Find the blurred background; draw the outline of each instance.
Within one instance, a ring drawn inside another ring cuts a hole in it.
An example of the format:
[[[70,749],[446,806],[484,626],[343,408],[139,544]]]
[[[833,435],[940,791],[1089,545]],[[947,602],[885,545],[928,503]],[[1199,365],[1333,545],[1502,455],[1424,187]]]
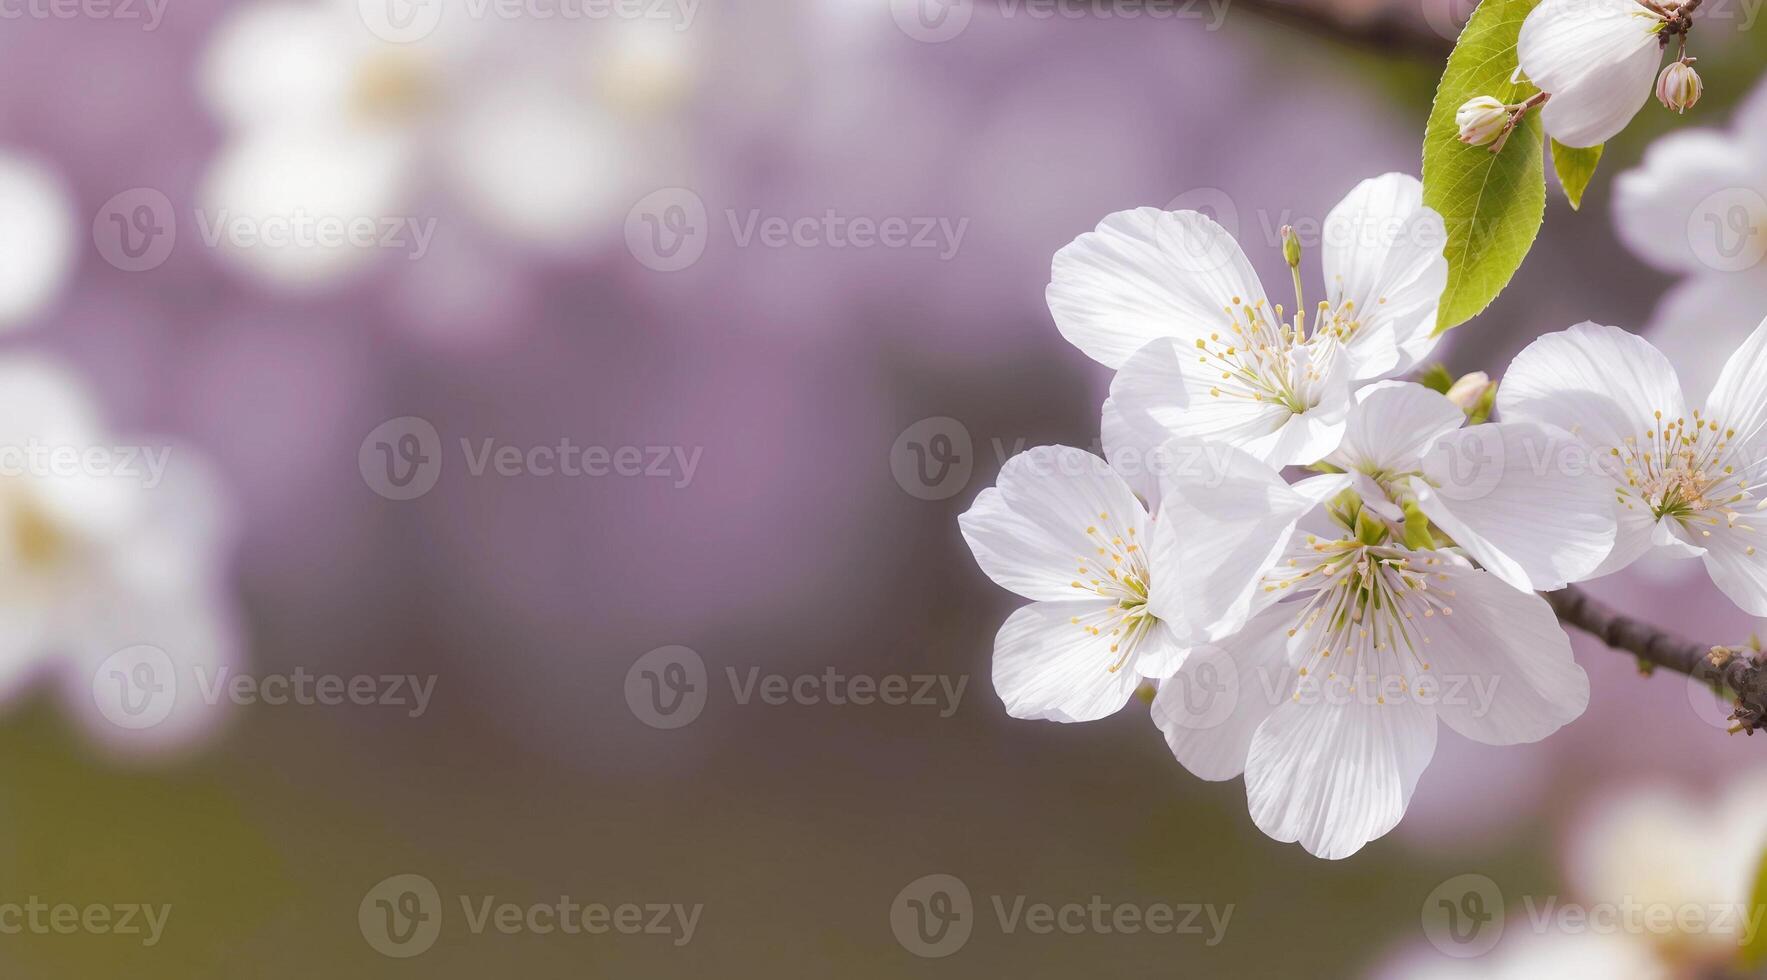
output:
[[[993,633],[1018,601],[978,573],[955,520],[1015,450],[1048,442],[1094,447],[1108,372],[1061,341],[1042,302],[1052,253],[1112,211],[1148,204],[1208,211],[1235,231],[1267,282],[1283,276],[1277,230],[1317,221],[1362,177],[1416,169],[1429,100],[1467,6],[1454,0],[1091,2],[840,0],[0,0],[0,309],[12,439],[84,439],[168,466],[120,504],[87,503],[36,471],[7,475],[7,677],[0,729],[0,975],[11,978],[909,976],[1240,976],[1491,975],[1535,937],[1515,924],[1487,958],[1448,962],[1431,940],[1431,906],[1461,875],[1482,875],[1509,906],[1616,902],[1697,865],[1712,903],[1758,860],[1767,814],[1745,790],[1767,747],[1730,735],[1712,695],[1578,638],[1594,692],[1588,715],[1542,744],[1493,750],[1446,733],[1400,828],[1349,860],[1327,864],[1264,837],[1247,818],[1243,784],[1196,781],[1175,763],[1139,703],[1107,722],[1071,727],[1007,719],[988,683]],[[1726,127],[1767,63],[1749,5],[1708,2],[1696,44],[1707,97],[1683,119],[1652,106],[1612,145],[1580,213],[1553,192],[1541,239],[1509,291],[1440,350],[1452,370],[1496,372],[1533,337],[1587,318],[1643,330],[1681,277],[1645,265],[1615,235],[1612,182],[1675,126]],[[1716,643],[1740,641],[1756,628],[1691,567],[1639,567],[1592,590],[1622,608]],[[1006,932],[992,903],[1089,903],[1233,907],[1219,935]],[[693,929],[576,935],[472,923],[486,906],[552,904],[699,907]],[[891,913],[927,874],[954,875],[973,897],[972,935],[940,959],[900,938]],[[1654,936],[1635,943],[1681,976],[1723,976],[1691,939]],[[157,936],[94,924],[86,909],[164,908]],[[29,926],[34,903],[80,909],[69,928]],[[1678,357],[1733,346],[1694,334]]]

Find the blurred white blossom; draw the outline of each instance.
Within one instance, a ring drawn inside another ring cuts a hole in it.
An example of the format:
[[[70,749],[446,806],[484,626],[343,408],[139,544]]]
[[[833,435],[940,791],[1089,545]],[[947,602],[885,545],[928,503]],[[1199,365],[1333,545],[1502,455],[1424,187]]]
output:
[[[48,361],[16,356],[0,360],[0,693],[20,694],[35,677],[46,674],[57,680],[77,721],[99,742],[126,750],[171,748],[188,743],[215,724],[217,708],[200,697],[199,674],[232,665],[239,654],[224,566],[230,532],[219,489],[205,461],[183,445],[115,438],[107,433],[87,392],[74,377]],[[143,678],[139,658],[124,666],[118,655],[142,647],[155,652]]]
[[[22,325],[49,304],[67,280],[73,264],[74,225],[73,210],[68,193],[58,177],[34,162],[0,151],[0,331]]]

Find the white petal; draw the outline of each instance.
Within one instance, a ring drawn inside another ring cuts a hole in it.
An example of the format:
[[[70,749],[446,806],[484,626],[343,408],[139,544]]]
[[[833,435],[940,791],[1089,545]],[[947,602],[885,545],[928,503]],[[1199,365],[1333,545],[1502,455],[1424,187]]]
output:
[[[1277,465],[1315,463],[1337,445],[1348,408],[1347,359],[1328,350],[1316,360],[1312,348],[1295,349],[1288,370],[1298,389],[1310,363],[1318,363],[1322,376],[1306,383],[1316,403],[1300,415],[1269,399],[1255,399],[1237,391],[1219,387],[1225,384],[1219,367],[1201,361],[1193,343],[1170,338],[1153,341],[1129,359],[1113,380],[1110,398],[1120,416],[1121,431],[1134,433],[1119,439],[1137,446],[1159,445],[1171,438],[1223,442]]]
[[[1737,455],[1750,467],[1749,478],[1758,481],[1767,462],[1767,321],[1762,321],[1728,360],[1706,403],[1706,419],[1736,433],[1726,440],[1730,445],[1730,453]]]
[[[1154,461],[1160,445],[1168,438],[1163,429],[1155,425],[1134,426],[1129,423],[1113,398],[1107,398],[1101,409],[1101,443],[1105,458],[1145,503],[1151,512],[1159,506],[1159,482]]]
[[[37,164],[5,154],[0,154],[0,329],[16,326],[42,310],[60,292],[74,264],[74,220],[71,199],[61,180]]]
[[[1422,183],[1409,175],[1392,173],[1363,181],[1330,212],[1323,227],[1323,264],[1329,300],[1336,307],[1349,300],[1362,325],[1346,346],[1354,362],[1353,377],[1360,381],[1406,371],[1433,348],[1437,304],[1447,281],[1448,265],[1443,253],[1447,236],[1441,215],[1422,204]]]
[[[1181,670],[1161,684],[1150,714],[1165,735],[1168,746],[1182,766],[1201,779],[1218,781],[1234,778],[1244,771],[1254,734],[1263,721],[1289,696],[1294,673],[1287,663],[1287,633],[1295,618],[1290,610],[1278,609],[1263,614],[1220,643],[1192,651]]]
[[[1733,136],[1710,130],[1682,130],[1663,137],[1648,148],[1640,167],[1621,173],[1614,181],[1614,217],[1620,237],[1634,253],[1663,271],[1689,273],[1737,270],[1731,259],[1751,265],[1760,257],[1758,243],[1752,255],[1743,255],[1749,242],[1740,236],[1759,236],[1758,230],[1767,219],[1767,201],[1757,189],[1764,185],[1759,166]]]
[[[1381,705],[1356,696],[1305,702],[1285,701],[1257,730],[1251,744],[1245,775],[1249,807],[1254,822],[1270,837],[1285,842],[1299,841],[1311,855],[1329,859],[1346,858],[1393,828],[1403,816],[1418,779],[1434,753],[1437,723],[1433,709],[1412,699],[1397,699]]]
[[[1461,735],[1486,744],[1505,745],[1539,741],[1580,716],[1588,705],[1589,689],[1586,673],[1574,661],[1568,637],[1547,602],[1532,592],[1517,591],[1485,572],[1453,566],[1437,566],[1446,582],[1431,581],[1430,587],[1453,593],[1452,614],[1435,616],[1423,630],[1430,641],[1420,654],[1431,664],[1425,676],[1431,687],[1418,693],[1435,701],[1437,716]]]
[[[1112,604],[1108,600],[1035,602],[1012,613],[997,635],[993,665],[993,685],[1012,718],[1081,722],[1105,718],[1124,707],[1141,681],[1141,674],[1127,663],[1114,670],[1110,669],[1125,658],[1109,649],[1114,639],[1107,633],[1095,636],[1072,622],[1073,618],[1095,614]]]
[[[1171,627],[1183,642],[1193,644],[1236,632],[1253,612],[1263,575],[1273,567],[1287,545],[1298,521],[1316,503],[1290,488],[1279,472],[1251,455],[1224,445],[1175,441],[1162,448],[1161,483],[1162,505],[1153,529],[1157,572],[1150,584],[1150,609]]]
[[[1498,389],[1497,404],[1503,421],[1531,421],[1568,430],[1602,452],[1622,445],[1629,436],[1647,444],[1646,432],[1654,429],[1658,412],[1670,420],[1687,414],[1679,382],[1669,361],[1645,340],[1615,327],[1585,323],[1536,339],[1513,360]]]
[[[1249,305],[1266,300],[1251,264],[1226,230],[1198,212],[1166,212],[1146,207],[1108,215],[1095,230],[1081,236],[1055,254],[1046,298],[1061,335],[1094,359],[1116,369],[1151,340],[1164,337],[1196,338],[1222,328],[1230,319],[1226,311],[1236,298]]]
[[[1593,575],[1613,550],[1618,527],[1614,511],[1616,496],[1612,478],[1598,468],[1587,446],[1562,431],[1529,422],[1506,422],[1476,426],[1444,436],[1425,460],[1425,478],[1433,488],[1419,497],[1419,507],[1479,564],[1519,590],[1557,590]]]
[[[1602,143],[1619,133],[1650,97],[1661,56],[1657,35],[1651,31],[1660,20],[1631,0],[1545,0],[1525,18],[1516,50],[1522,72],[1551,97],[1541,112],[1547,132],[1566,146],[1587,147]]]
[[[1078,562],[1110,540],[1147,541],[1147,515],[1125,482],[1099,458],[1078,448],[1038,447],[1014,456],[1001,470],[996,487],[985,489],[960,519],[961,532],[983,570],[996,584],[1030,599],[1072,601],[1085,593],[1071,586],[1078,576]]]
[[[1747,514],[1741,522],[1750,525],[1748,529],[1719,526],[1710,529],[1710,536],[1701,536],[1698,542],[1706,549],[1702,560],[1714,584],[1742,610],[1755,617],[1767,617],[1767,537],[1762,534],[1767,524],[1760,514]]]
[[[1329,460],[1345,470],[1381,473],[1410,472],[1438,440],[1461,427],[1466,421],[1465,412],[1439,393],[1415,383],[1386,382],[1359,389],[1341,445]]]

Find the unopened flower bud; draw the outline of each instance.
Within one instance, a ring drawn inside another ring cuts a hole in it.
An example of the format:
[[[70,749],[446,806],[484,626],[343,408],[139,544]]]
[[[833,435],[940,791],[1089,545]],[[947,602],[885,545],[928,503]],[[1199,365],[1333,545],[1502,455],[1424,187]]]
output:
[[[1509,107],[1492,96],[1479,96],[1469,100],[1458,109],[1455,117],[1461,142],[1476,146],[1488,145],[1497,139],[1508,125],[1510,118]]]
[[[1666,108],[1683,113],[1697,103],[1703,91],[1703,83],[1697,72],[1687,60],[1678,60],[1667,65],[1659,76],[1656,87],[1656,97]]]
[[[1492,386],[1489,376],[1484,372],[1474,372],[1461,377],[1446,391],[1446,397],[1464,411],[1471,411],[1479,402]]]
[[[1444,395],[1465,413],[1470,423],[1480,424],[1489,420],[1495,407],[1498,384],[1481,371],[1463,376],[1452,385]]]
[[[1285,260],[1291,268],[1299,267],[1302,257],[1302,247],[1294,228],[1288,224],[1281,228],[1282,247]]]

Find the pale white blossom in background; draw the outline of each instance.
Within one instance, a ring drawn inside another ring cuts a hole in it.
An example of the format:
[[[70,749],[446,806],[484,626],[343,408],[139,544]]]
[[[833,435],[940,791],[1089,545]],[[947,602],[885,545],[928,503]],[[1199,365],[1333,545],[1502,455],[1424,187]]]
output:
[[[1692,408],[1669,361],[1646,340],[1615,327],[1585,323],[1535,340],[1512,361],[1496,398],[1501,419],[1564,427],[1581,439],[1607,482],[1620,524],[1614,551],[1595,574],[1618,572],[1651,551],[1667,557],[1700,557],[1717,587],[1750,615],[1767,616],[1767,543],[1760,503],[1767,470],[1767,323],[1761,323],[1731,357],[1702,408]]]
[[[1526,914],[1509,918],[1496,948],[1477,958],[1454,958],[1421,942],[1393,956],[1370,974],[1377,980],[1558,980],[1562,978],[1601,978],[1605,980],[1671,980],[1674,975],[1646,949],[1625,935],[1591,931],[1537,931]]]
[[[1639,932],[1629,938],[1683,976],[1734,965],[1742,945],[1767,924],[1762,911],[1751,906],[1753,891],[1767,844],[1767,770],[1746,771],[1727,776],[1725,790],[1708,800],[1670,783],[1647,783],[1610,790],[1590,800],[1566,835],[1566,871],[1573,890],[1588,903],[1620,903],[1690,911],[1668,919],[1659,929]]]
[[[459,227],[436,229],[435,222],[470,223],[508,241],[566,251],[611,240],[649,177],[647,166],[670,139],[671,116],[693,84],[688,34],[665,22],[624,19],[502,19],[492,12],[474,19],[471,4],[449,3],[437,29],[404,44],[383,40],[366,26],[355,0],[264,0],[235,10],[215,33],[201,67],[201,91],[228,134],[200,189],[205,229],[222,228],[221,248],[240,268],[276,286],[333,284],[376,260],[413,256],[436,234],[460,234]],[[389,248],[381,240],[276,246],[238,245],[226,231],[231,221],[261,227],[292,216],[405,224],[400,245]]]
[[[219,720],[219,706],[201,698],[198,674],[237,665],[240,652],[225,567],[231,534],[223,499],[207,462],[185,446],[115,437],[106,431],[87,391],[73,376],[49,361],[17,355],[0,360],[0,675],[0,690],[10,700],[44,674],[57,682],[76,720],[99,743],[125,752],[182,748],[211,730]],[[141,679],[136,661],[121,669],[116,654],[145,645],[161,652],[160,667]],[[139,724],[115,710],[120,703],[142,709]]]
[[[31,318],[45,309],[65,285],[74,264],[75,221],[71,196],[58,176],[36,162],[0,150],[0,330],[9,330],[28,324]]]
[[[1610,787],[1587,799],[1563,833],[1567,893],[1552,895],[1501,895],[1510,914],[1493,948],[1477,957],[1460,959],[1422,943],[1411,944],[1372,972],[1380,980],[1470,980],[1487,977],[1520,980],[1565,977],[1596,977],[1637,980],[1736,975],[1740,951],[1755,929],[1767,926],[1753,902],[1753,888],[1767,841],[1767,770],[1748,770],[1728,775],[1726,789],[1708,799],[1669,782],[1653,781]]]
[[[1588,703],[1588,679],[1572,657],[1568,638],[1544,599],[1474,566],[1461,551],[1410,539],[1401,514],[1335,493],[1359,484],[1376,493],[1397,481],[1383,467],[1413,467],[1406,493],[1421,494],[1431,479],[1419,462],[1439,443],[1455,444],[1464,413],[1433,412],[1403,386],[1374,391],[1351,413],[1343,459],[1366,468],[1358,473],[1312,478],[1291,489],[1272,468],[1219,476],[1198,505],[1180,509],[1191,498],[1183,480],[1168,481],[1160,518],[1172,526],[1166,565],[1221,561],[1209,555],[1216,499],[1265,500],[1296,492],[1325,503],[1296,525],[1271,522],[1281,553],[1245,579],[1224,569],[1193,585],[1192,608],[1227,612],[1210,629],[1218,638],[1191,651],[1172,678],[1162,682],[1152,711],[1178,761],[1201,778],[1224,781],[1244,773],[1251,816],[1263,832],[1325,858],[1345,858],[1397,825],[1435,749],[1438,720],[1474,741],[1500,746],[1540,740],[1580,715]],[[1589,494],[1580,477],[1505,471],[1479,486],[1489,505],[1469,491],[1454,503],[1461,523],[1476,526],[1486,555],[1551,578],[1595,564],[1611,543],[1612,520],[1561,529],[1540,524],[1539,512]],[[1254,537],[1239,546],[1262,555]]]
[[[1237,242],[1205,214],[1145,208],[1114,214],[1056,254],[1046,299],[1063,337],[1105,365],[1119,369],[1103,414],[1107,454],[1130,450],[1143,457],[1173,436],[1225,442],[1275,464],[1313,463],[1337,447],[1354,385],[1407,371],[1433,348],[1437,304],[1447,276],[1442,218],[1421,203],[1421,183],[1406,175],[1390,174],[1362,182],[1330,212],[1321,229],[1326,295],[1314,310],[1291,310],[1270,301]]]
[[[1587,147],[1601,144],[1619,133],[1650,99],[1662,60],[1664,17],[1633,0],[1543,0],[1526,17],[1518,38],[1517,55],[1522,74],[1551,97],[1540,111],[1548,135],[1569,147]]]
[[[1661,302],[1642,332],[1671,359],[1688,390],[1709,391],[1731,351],[1741,344],[1767,307],[1767,187],[1767,83],[1762,84],[1739,106],[1729,130],[1703,128],[1678,130],[1651,144],[1640,165],[1615,177],[1614,212],[1618,235],[1633,253],[1659,270],[1684,277]]]

